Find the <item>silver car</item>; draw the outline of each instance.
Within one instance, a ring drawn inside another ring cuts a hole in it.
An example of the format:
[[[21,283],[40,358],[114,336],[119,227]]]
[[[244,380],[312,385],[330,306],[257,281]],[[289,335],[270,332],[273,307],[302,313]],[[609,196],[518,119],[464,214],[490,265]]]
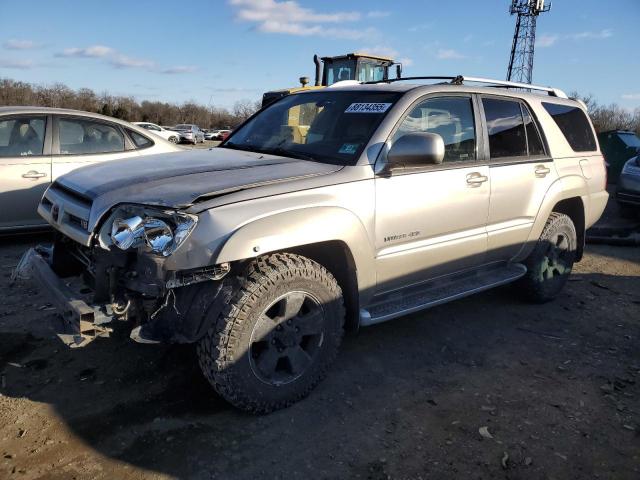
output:
[[[44,191],[56,178],[78,167],[98,162],[182,150],[163,139],[152,136],[145,130],[129,123],[109,117],[82,111],[36,107],[0,107],[0,232],[30,229],[49,225],[37,213],[37,207]]]
[[[185,142],[194,144],[200,143],[204,143],[205,139],[205,135],[203,131],[196,125],[192,124],[179,124],[171,129],[179,133],[181,142]]]

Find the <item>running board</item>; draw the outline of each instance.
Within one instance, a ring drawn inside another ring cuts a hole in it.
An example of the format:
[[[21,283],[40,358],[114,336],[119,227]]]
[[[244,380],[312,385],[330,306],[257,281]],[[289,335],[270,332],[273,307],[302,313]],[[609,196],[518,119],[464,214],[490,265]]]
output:
[[[418,311],[429,308],[512,282],[525,275],[527,268],[521,264],[513,263],[485,270],[478,270],[451,278],[431,281],[421,285],[385,294],[366,309],[360,309],[360,326],[366,326],[376,324]]]

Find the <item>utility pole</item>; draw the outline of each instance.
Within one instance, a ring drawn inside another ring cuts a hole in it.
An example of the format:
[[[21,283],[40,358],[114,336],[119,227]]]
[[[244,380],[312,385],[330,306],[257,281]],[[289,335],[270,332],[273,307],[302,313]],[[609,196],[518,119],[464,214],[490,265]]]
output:
[[[540,13],[548,12],[552,6],[550,1],[546,6],[544,0],[512,0],[510,10],[511,15],[517,14],[516,25],[512,45],[510,58],[506,80],[530,84],[532,80],[536,27],[537,18]]]

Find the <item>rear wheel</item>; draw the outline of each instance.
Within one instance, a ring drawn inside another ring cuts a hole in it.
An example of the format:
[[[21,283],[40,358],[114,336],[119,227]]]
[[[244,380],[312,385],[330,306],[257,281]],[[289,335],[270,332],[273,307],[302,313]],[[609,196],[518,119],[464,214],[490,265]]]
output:
[[[563,288],[571,272],[575,259],[577,243],[577,237],[574,224],[570,218],[564,214],[553,212],[548,219],[541,235],[532,253],[524,262],[527,268],[527,273],[519,282],[520,290],[528,299],[537,303],[542,303],[552,300]]]
[[[230,302],[215,324],[197,346],[199,362],[203,372],[218,393],[238,408],[255,413],[265,413],[285,407],[303,398],[323,379],[336,356],[344,331],[344,310],[341,290],[335,279],[324,267],[305,257],[289,254],[274,254],[254,260],[241,277]]]
[[[169,137],[168,141],[172,143],[177,144],[179,141],[178,137],[174,136],[170,136],[172,137]]]

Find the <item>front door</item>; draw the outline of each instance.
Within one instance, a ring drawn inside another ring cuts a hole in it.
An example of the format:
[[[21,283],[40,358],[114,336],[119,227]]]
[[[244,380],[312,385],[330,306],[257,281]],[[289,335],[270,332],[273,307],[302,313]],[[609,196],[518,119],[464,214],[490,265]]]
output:
[[[46,134],[47,130],[47,115],[16,115],[0,118],[0,230],[41,225],[47,224],[37,213],[37,208],[40,200],[51,179],[51,157],[49,153],[51,143]]]
[[[445,157],[442,164],[430,166],[416,171],[395,171],[391,174],[376,176],[376,244],[377,294],[424,281],[438,276],[463,270],[484,263],[487,244],[486,223],[488,214],[490,189],[489,167],[478,162],[477,133],[480,129],[471,96],[459,95],[443,97],[430,97],[413,106],[392,137],[391,142],[403,135],[412,132],[431,132],[441,135],[445,144]]]

